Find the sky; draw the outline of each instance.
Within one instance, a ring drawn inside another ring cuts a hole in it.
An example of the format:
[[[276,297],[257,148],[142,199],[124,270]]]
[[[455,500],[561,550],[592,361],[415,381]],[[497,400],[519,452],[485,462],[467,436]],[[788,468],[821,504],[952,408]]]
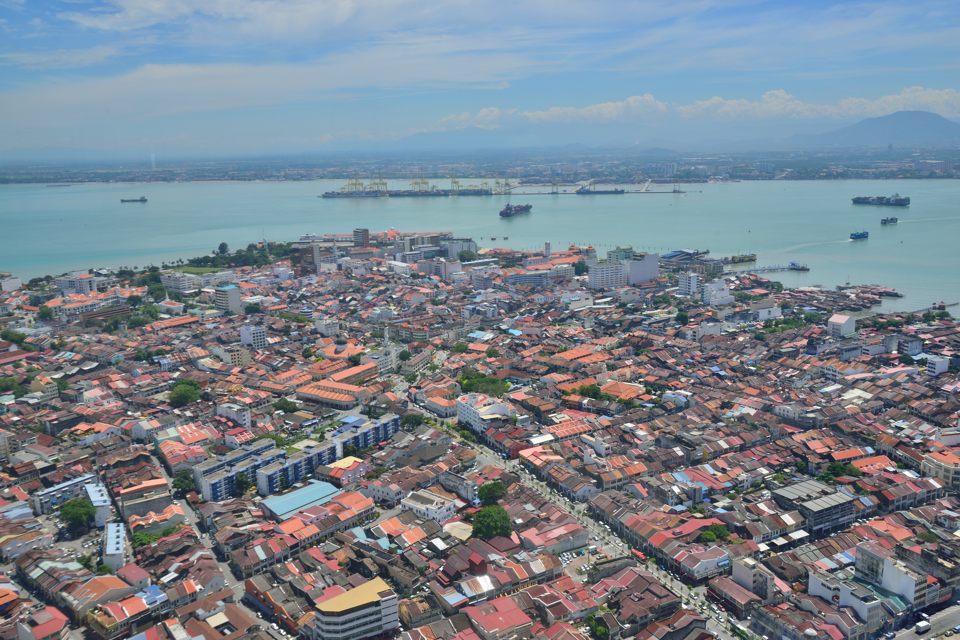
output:
[[[960,3],[955,0],[870,1],[648,0],[452,0],[428,2],[419,0],[0,0],[0,155],[8,160],[259,155],[404,148],[591,145],[684,148],[823,132],[861,119],[908,109],[927,110],[960,119]]]

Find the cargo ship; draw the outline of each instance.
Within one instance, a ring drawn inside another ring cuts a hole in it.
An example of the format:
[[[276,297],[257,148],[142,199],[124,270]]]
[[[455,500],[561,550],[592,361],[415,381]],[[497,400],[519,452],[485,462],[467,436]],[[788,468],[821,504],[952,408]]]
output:
[[[895,193],[891,196],[860,196],[852,198],[852,203],[860,205],[891,206],[902,207],[906,207],[910,205],[910,197],[900,195]]]
[[[119,201],[122,203],[146,203],[148,199],[144,196],[138,197],[140,198],[122,199]]]
[[[886,217],[881,220],[881,224],[884,225],[894,225],[898,223],[898,218],[896,217]]]
[[[576,195],[615,195],[624,194],[625,190],[620,188],[606,189],[597,189],[590,185],[585,185],[578,188],[575,192]]]
[[[863,240],[868,239],[869,235],[869,231],[860,231],[858,232],[854,232],[849,235],[850,240]]]
[[[499,212],[499,216],[503,218],[508,218],[523,214],[529,213],[532,208],[531,204],[516,205],[508,204]]]

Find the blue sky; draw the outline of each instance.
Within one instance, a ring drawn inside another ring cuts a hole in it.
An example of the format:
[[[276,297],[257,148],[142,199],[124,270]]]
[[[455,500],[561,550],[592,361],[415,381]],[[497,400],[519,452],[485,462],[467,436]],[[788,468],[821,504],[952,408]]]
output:
[[[932,110],[950,118],[960,118],[960,4],[954,0],[831,2],[812,0],[776,2],[726,0],[628,1],[501,0],[473,1],[351,0],[0,0],[0,154],[13,158],[76,156],[220,155],[326,151],[485,140],[493,144],[630,144],[695,148],[697,144],[816,132],[867,117],[905,109]]]

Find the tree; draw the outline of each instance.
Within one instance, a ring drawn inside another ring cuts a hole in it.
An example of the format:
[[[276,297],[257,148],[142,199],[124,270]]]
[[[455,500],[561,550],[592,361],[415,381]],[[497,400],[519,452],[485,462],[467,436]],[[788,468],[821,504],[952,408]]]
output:
[[[284,413],[291,413],[295,412],[300,409],[297,404],[285,398],[282,398],[273,403],[273,408]]]
[[[245,314],[256,314],[262,312],[262,306],[258,303],[250,303],[245,306],[244,310]]]
[[[728,530],[725,526],[714,524],[701,531],[699,538],[700,541],[706,543],[718,540],[726,540],[730,535]]]
[[[138,295],[129,295],[126,300],[127,305],[134,308],[139,306],[142,302],[142,297]]]
[[[500,356],[499,351],[495,348],[491,347],[486,350],[486,356],[489,358],[496,358]]]
[[[91,520],[95,517],[96,511],[89,499],[85,498],[76,498],[68,501],[63,504],[60,510],[60,517],[67,525],[71,532],[76,533],[87,529]]]
[[[229,251],[228,243],[222,241],[218,246],[217,253],[222,256],[226,255]]]
[[[469,350],[468,346],[464,343],[457,343],[450,349],[451,353],[465,353]]]
[[[483,393],[489,395],[500,397],[509,390],[510,386],[506,381],[491,376],[487,376],[471,368],[465,368],[461,373],[458,381],[464,393]]]
[[[406,429],[411,429],[420,425],[424,422],[424,418],[421,414],[413,413],[407,413],[401,419],[401,426]]]
[[[502,497],[506,494],[506,488],[500,479],[483,484],[478,491],[478,495],[483,505],[488,506],[497,504]]]
[[[173,488],[181,494],[184,494],[195,489],[193,477],[191,472],[187,470],[180,470],[175,476],[172,483]]]
[[[579,259],[574,265],[575,276],[581,276],[587,273],[589,269],[586,263],[583,259]]]
[[[472,533],[475,536],[482,539],[488,539],[500,536],[509,536],[512,530],[508,513],[501,507],[497,505],[492,505],[481,508],[474,517]]]
[[[399,357],[400,361],[405,362],[407,361],[411,358],[411,354],[408,350],[404,350],[399,353],[398,357]]]
[[[154,534],[140,531],[140,532],[133,534],[131,541],[132,547],[137,548],[153,544],[162,537],[158,534]]]
[[[53,317],[53,312],[49,307],[45,306],[40,306],[38,312],[38,318],[42,321],[50,321]]]
[[[234,483],[235,487],[235,494],[239,497],[243,496],[253,483],[245,473],[240,473],[236,475]]]
[[[685,311],[682,310],[677,312],[675,318],[678,323],[682,325],[686,325],[689,320],[689,314]]]
[[[360,364],[361,364],[361,357],[358,353],[353,355],[349,356],[347,360],[351,365],[356,366]]]
[[[475,252],[468,250],[463,250],[458,253],[458,260],[461,262],[469,262],[477,260],[479,256]]]
[[[182,380],[174,384],[169,394],[168,399],[170,405],[176,408],[182,407],[197,402],[200,398],[201,392],[198,382],[191,380]]]

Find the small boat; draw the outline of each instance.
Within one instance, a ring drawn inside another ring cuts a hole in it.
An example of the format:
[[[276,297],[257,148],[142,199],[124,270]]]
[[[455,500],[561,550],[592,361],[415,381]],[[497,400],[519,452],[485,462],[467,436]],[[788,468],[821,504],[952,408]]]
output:
[[[860,231],[858,232],[854,232],[849,235],[850,240],[863,240],[868,239],[869,235],[869,231]]]
[[[122,199],[119,201],[122,203],[146,203],[148,199],[144,196],[138,197],[140,198]]]
[[[881,220],[881,224],[884,225],[894,225],[898,223],[898,218],[896,217],[886,217]]]

